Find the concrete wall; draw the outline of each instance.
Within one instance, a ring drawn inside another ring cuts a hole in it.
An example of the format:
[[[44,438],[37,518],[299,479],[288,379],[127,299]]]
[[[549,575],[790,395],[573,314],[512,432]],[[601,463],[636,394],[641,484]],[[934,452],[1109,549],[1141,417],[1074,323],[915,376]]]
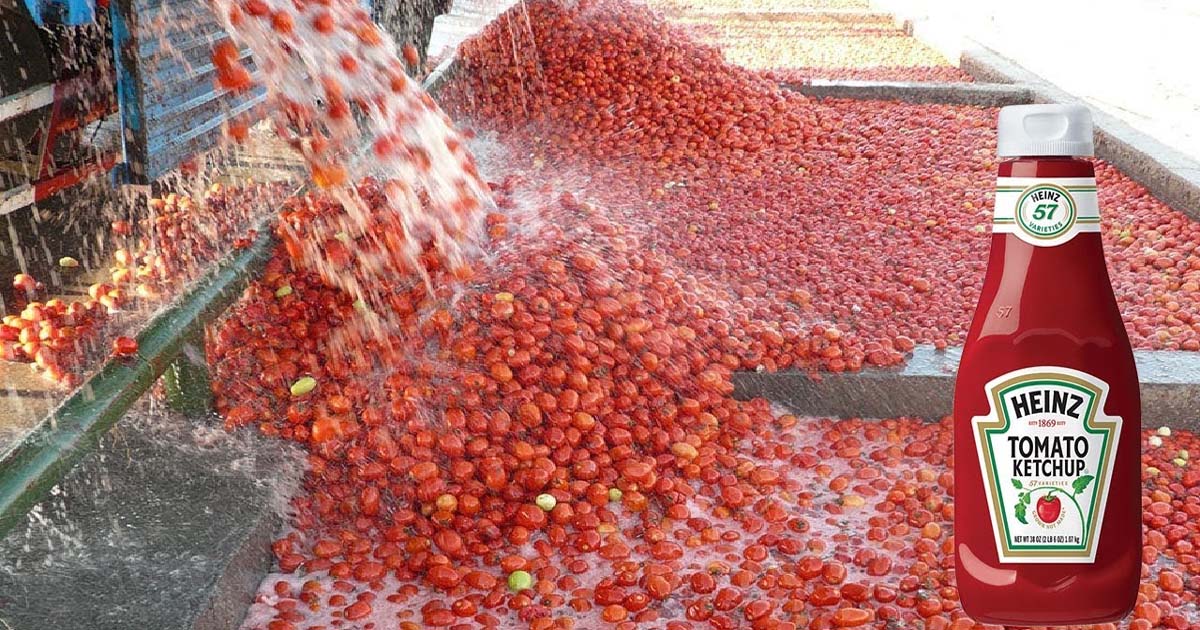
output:
[[[957,59],[966,36],[996,51],[1087,102],[1186,154],[1200,157],[1200,75],[1194,65],[1200,54],[1200,3],[1187,0],[1010,0],[1003,2],[983,2],[955,0],[871,0],[872,7],[914,21],[916,34],[936,46],[951,59]]]

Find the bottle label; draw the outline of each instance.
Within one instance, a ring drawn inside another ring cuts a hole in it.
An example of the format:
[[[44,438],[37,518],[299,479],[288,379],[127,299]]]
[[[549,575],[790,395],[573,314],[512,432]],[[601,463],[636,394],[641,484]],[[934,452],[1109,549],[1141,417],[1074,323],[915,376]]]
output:
[[[1099,232],[1101,228],[1095,178],[1042,178],[1002,177],[997,180],[993,228],[993,232],[1014,234],[1024,241],[1039,247],[1049,247],[1063,244],[1080,232]]]
[[[1000,563],[1093,563],[1102,523],[1123,418],[1105,415],[1103,410],[1109,388],[1107,383],[1089,374],[1064,367],[1042,366],[1012,371],[989,382],[985,389],[990,407],[989,415],[974,417],[972,423]]]

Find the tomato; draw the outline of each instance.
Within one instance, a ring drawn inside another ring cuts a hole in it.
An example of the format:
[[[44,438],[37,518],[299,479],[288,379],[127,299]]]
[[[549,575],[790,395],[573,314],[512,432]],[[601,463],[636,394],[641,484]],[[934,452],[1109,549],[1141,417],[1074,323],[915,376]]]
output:
[[[952,439],[945,421],[800,418],[732,395],[738,371],[845,371],[899,363],[919,344],[954,344],[976,285],[973,223],[987,199],[971,191],[981,176],[992,113],[982,108],[878,102],[817,101],[781,91],[761,75],[738,68],[641,7],[606,0],[578,5],[532,0],[461,45],[456,75],[438,95],[447,112],[498,138],[484,185],[467,141],[399,68],[421,63],[415,46],[387,64],[369,16],[324,2],[271,4],[261,19],[219,0],[258,60],[276,63],[263,80],[303,77],[314,98],[276,102],[284,138],[302,154],[316,185],[306,196],[277,203],[279,246],[207,344],[217,406],[231,428],[246,426],[299,444],[308,466],[289,521],[295,535],[275,553],[281,573],[299,571],[324,589],[298,592],[298,625],[330,625],[363,595],[379,594],[368,619],[405,628],[459,626],[569,628],[576,612],[623,628],[699,624],[730,628],[865,626],[916,619],[952,627],[961,613],[953,583]],[[1193,438],[1177,433],[1160,454],[1148,448],[1148,495],[1144,557],[1173,559],[1179,573],[1146,567],[1164,626],[1192,589],[1194,515],[1185,511],[1186,467],[1172,462]],[[1196,336],[1182,320],[1192,305],[1181,273],[1194,230],[1123,183],[1132,218],[1178,241],[1149,257],[1140,226],[1113,277],[1151,282],[1156,298],[1136,298],[1147,313],[1173,313],[1179,324],[1144,315],[1142,339],[1175,326],[1183,344]],[[86,317],[131,296],[140,266],[152,274],[209,249],[148,263],[151,252],[128,246],[131,273],[96,289]],[[225,192],[182,213],[179,198],[155,202],[165,231],[178,231],[233,193]],[[41,322],[55,319],[43,304],[6,334],[43,348]],[[962,193],[936,214],[914,200],[928,188]],[[306,375],[320,385],[294,398],[288,388]],[[293,57],[294,46],[319,61],[317,72]],[[316,43],[294,41],[306,23]],[[933,146],[953,160],[925,160]],[[518,593],[504,582],[522,571]]]
[[[112,353],[114,357],[121,358],[131,357],[137,354],[138,350],[138,344],[136,340],[128,337],[117,337],[112,344]]]

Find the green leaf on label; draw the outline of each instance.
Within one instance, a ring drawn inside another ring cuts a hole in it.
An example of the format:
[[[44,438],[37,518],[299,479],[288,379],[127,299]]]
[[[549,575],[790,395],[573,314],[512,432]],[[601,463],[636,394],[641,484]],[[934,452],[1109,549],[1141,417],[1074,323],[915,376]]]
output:
[[[1030,501],[1030,492],[1023,492],[1020,496],[1019,503],[1027,506]]]
[[[1015,489],[1022,489],[1023,485],[1021,481],[1017,479],[1014,478],[1010,480]]]
[[[1027,525],[1028,523],[1026,519],[1026,503],[1017,503],[1015,506],[1014,511],[1016,519],[1021,523]]]
[[[1075,480],[1072,485],[1075,495],[1081,494],[1094,479],[1094,476],[1090,475],[1085,475]]]

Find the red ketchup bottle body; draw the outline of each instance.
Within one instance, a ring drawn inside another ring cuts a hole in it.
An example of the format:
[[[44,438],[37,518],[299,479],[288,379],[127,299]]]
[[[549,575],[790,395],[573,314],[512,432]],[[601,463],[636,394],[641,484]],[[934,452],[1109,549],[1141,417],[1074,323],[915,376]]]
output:
[[[1140,397],[1133,356],[1106,269],[1095,204],[1094,171],[1090,161],[1065,157],[1024,157],[1000,163],[992,249],[980,300],[963,352],[955,388],[955,541],[957,585],[965,612],[979,622],[1027,625],[1081,624],[1114,621],[1126,615],[1134,604],[1140,577],[1141,548],[1140,457]],[[1059,231],[1072,211],[1074,224],[1064,234]]]

